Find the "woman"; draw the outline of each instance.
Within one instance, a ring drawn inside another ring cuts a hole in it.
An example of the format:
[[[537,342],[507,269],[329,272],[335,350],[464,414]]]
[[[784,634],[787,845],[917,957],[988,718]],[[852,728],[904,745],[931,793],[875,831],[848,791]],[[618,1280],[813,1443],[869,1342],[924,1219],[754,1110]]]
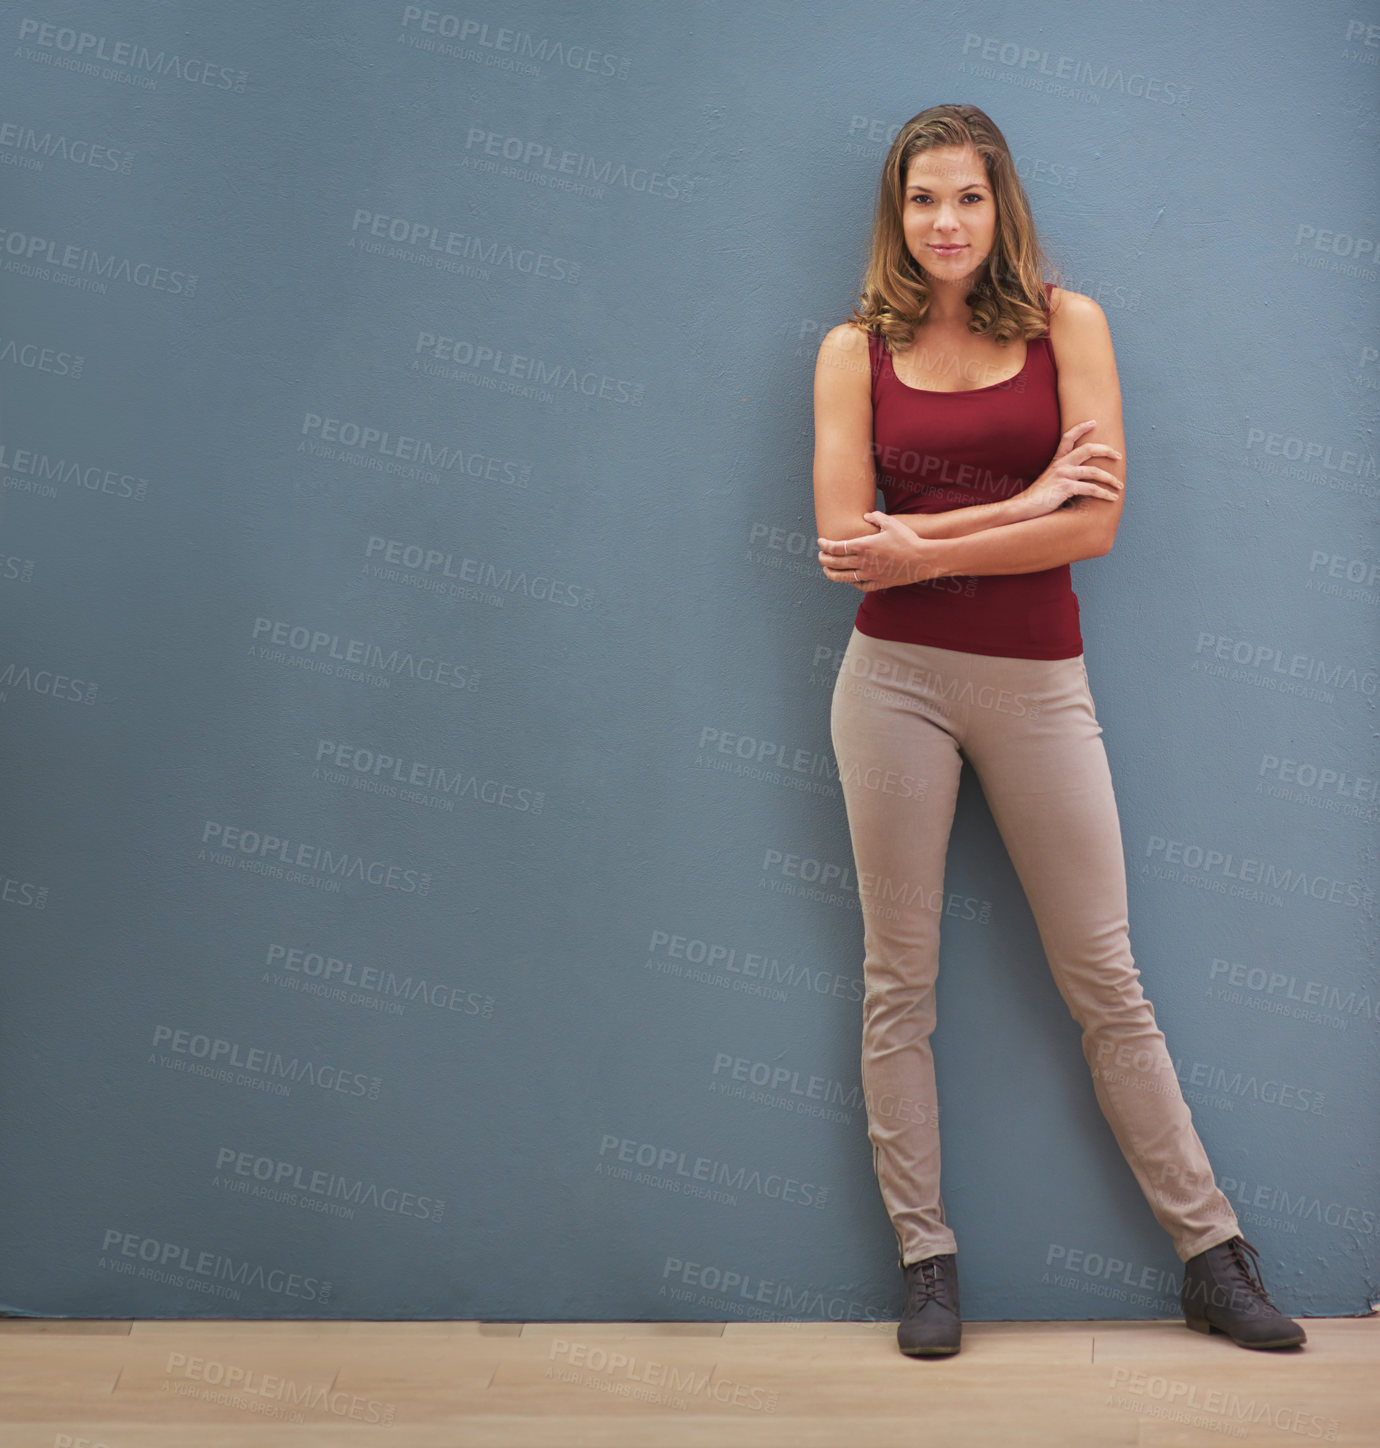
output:
[[[1119,385],[1106,318],[1093,299],[1043,283],[1046,262],[1005,137],[979,108],[939,104],[903,125],[884,160],[861,306],[822,339],[816,372],[815,503],[824,576],[863,592],[832,699],[831,727],[859,880],[865,940],[862,1078],[878,1185],[895,1231],[907,1291],[897,1341],[910,1356],[952,1355],[961,1344],[955,1241],[940,1200],[938,1110],[931,1050],[945,857],[963,758],[972,764],[1025,890],[1059,991],[1080,1026],[1098,1101],[1135,1176],[1185,1266],[1182,1303],[1188,1325],[1257,1349],[1299,1346],[1306,1334],[1269,1301],[1230,1203],[1217,1187],[1129,949],[1126,878],[1116,801],[1089,687],[1069,563],[1109,552],[1123,507],[1124,463]],[[880,485],[888,511],[872,511]]]

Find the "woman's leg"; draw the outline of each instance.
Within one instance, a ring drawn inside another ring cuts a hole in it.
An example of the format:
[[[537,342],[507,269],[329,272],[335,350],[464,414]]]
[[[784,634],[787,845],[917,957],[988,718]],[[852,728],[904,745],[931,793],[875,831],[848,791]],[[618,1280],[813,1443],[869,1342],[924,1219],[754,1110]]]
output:
[[[953,1234],[946,1224],[939,1188],[940,1158],[937,1097],[930,1036],[935,1024],[935,997],[945,860],[962,762],[943,695],[960,653],[871,638],[855,629],[844,656],[832,699],[831,728],[858,876],[865,949],[861,1072],[877,1181],[898,1242],[898,1266],[957,1250]]]
[[[974,692],[964,727],[964,746],[1024,888],[1058,989],[1083,1031],[1083,1050],[1092,1072],[1098,1102],[1159,1223],[1169,1232],[1181,1261],[1225,1241],[1240,1232],[1233,1209],[1216,1184],[1152,1008],[1142,991],[1129,944],[1127,890],[1122,839],[1110,772],[1082,658],[1045,661],[972,655]]]

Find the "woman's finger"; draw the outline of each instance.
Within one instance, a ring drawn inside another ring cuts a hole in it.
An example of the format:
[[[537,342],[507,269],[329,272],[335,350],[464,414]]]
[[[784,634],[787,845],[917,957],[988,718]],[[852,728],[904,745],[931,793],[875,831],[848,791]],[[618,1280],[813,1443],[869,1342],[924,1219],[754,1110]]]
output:
[[[1092,477],[1118,489],[1124,488],[1124,484],[1117,478],[1105,470],[1094,465],[1084,465],[1079,467],[1077,471],[1080,477]]]
[[[1091,421],[1087,421],[1076,424],[1065,432],[1061,440],[1059,447],[1056,452],[1056,457],[1065,454],[1072,450],[1074,446],[1073,438],[1095,424]]]
[[[869,578],[856,576],[858,570],[847,570],[845,571],[840,571],[834,581],[841,581],[860,586],[875,581]]]

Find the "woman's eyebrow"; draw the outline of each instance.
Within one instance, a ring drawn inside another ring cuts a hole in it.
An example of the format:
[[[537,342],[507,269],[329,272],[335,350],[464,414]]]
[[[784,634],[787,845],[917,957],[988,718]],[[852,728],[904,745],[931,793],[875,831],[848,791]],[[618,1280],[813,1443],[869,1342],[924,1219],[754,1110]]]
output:
[[[963,191],[977,189],[989,189],[984,182],[972,181],[956,186],[956,190]],[[906,190],[930,190],[935,188],[923,183],[917,182],[908,184]]]

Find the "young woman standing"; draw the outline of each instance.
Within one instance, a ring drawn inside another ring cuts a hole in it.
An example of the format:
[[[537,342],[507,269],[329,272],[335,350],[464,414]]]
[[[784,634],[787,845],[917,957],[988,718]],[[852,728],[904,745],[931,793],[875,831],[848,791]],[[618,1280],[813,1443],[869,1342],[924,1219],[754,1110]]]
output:
[[[1125,471],[1119,382],[1106,318],[1094,300],[1043,281],[1046,263],[1008,145],[993,121],[973,105],[935,105],[903,125],[883,164],[861,305],[821,341],[815,379],[815,505],[823,573],[864,593],[832,697],[831,727],[857,869],[865,934],[862,1075],[874,1164],[907,1287],[897,1342],[908,1356],[952,1355],[961,1343],[955,1240],[941,1201],[938,1107],[931,1050],[945,859],[963,759],[971,762],[1029,901],[1057,987],[1079,1026],[1098,1101],[1145,1196],[1185,1265],[1182,1305],[1189,1326],[1257,1349],[1298,1346],[1306,1334],[1270,1303],[1229,1201],[1217,1187],[1129,949],[1126,878],[1117,806],[1088,681],[1069,562],[1107,554],[1121,515]],[[873,511],[880,485],[888,511]]]

